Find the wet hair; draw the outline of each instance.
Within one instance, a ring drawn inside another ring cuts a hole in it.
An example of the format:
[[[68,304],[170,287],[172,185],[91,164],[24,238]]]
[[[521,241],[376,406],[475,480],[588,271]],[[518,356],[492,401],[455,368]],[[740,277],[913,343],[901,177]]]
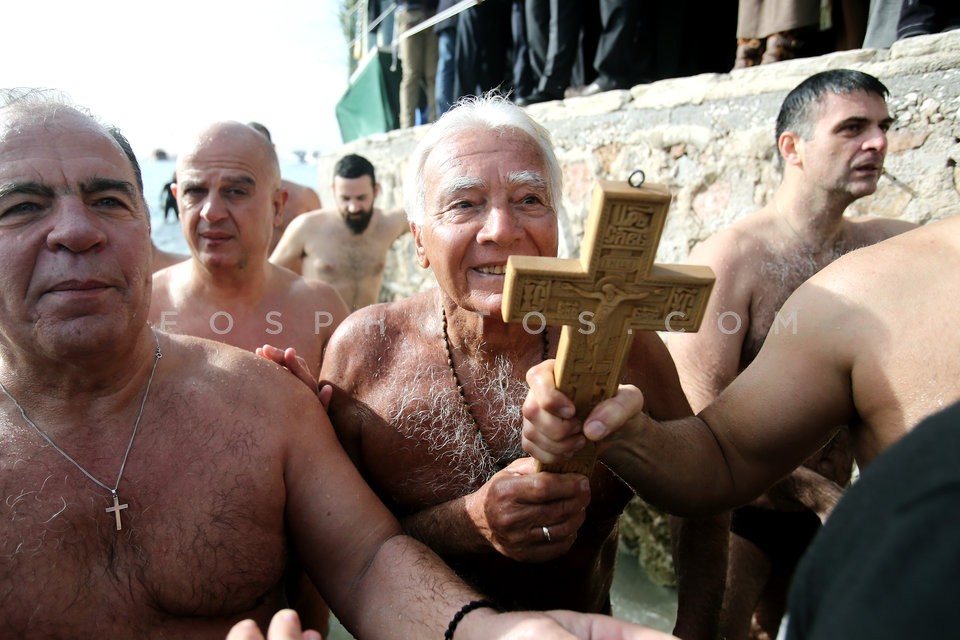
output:
[[[102,122],[91,114],[88,110],[72,103],[66,95],[56,90],[50,89],[19,88],[15,89],[0,89],[0,138],[4,137],[14,121],[20,118],[36,121],[55,116],[60,111],[71,111],[88,118],[100,126],[118,145],[128,160],[133,171],[138,191],[145,210],[148,210],[143,194],[144,187],[141,168],[129,141],[117,127]]]
[[[460,133],[489,131],[505,137],[527,136],[537,146],[546,165],[550,199],[549,206],[556,210],[561,202],[562,177],[559,162],[555,154],[549,132],[527,115],[525,111],[512,103],[505,97],[495,92],[489,92],[481,96],[468,96],[461,99],[432,125],[418,144],[409,160],[404,183],[404,205],[408,219],[415,224],[422,224],[425,214],[426,183],[424,177],[424,167],[428,157],[435,147],[449,138]]]
[[[130,143],[117,127],[110,125],[103,126],[107,132],[118,144],[130,163],[134,173],[139,193],[143,193],[144,187],[141,168]]]
[[[790,131],[796,133],[806,140],[811,139],[815,127],[816,117],[815,108],[820,105],[827,94],[842,95],[860,91],[876,95],[885,99],[890,92],[878,78],[864,72],[847,69],[836,69],[817,73],[806,79],[788,93],[781,106],[776,122],[775,143],[779,143],[780,136],[785,132]]]
[[[349,154],[339,159],[334,168],[334,176],[348,179],[353,179],[368,175],[371,179],[371,184],[376,185],[376,181],[374,168],[371,162],[366,158],[357,154]]]
[[[271,134],[268,128],[264,125],[255,121],[251,121],[246,124],[266,137],[270,141],[272,142]]]

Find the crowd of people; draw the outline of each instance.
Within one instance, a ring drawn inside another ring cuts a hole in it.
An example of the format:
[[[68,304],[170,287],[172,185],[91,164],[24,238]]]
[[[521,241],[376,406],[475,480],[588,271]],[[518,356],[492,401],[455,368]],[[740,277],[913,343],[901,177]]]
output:
[[[0,428],[6,443],[0,475],[8,512],[2,523],[2,615],[7,633],[20,638],[167,637],[194,638],[256,637],[276,614],[270,638],[283,639],[300,621],[283,608],[295,603],[306,576],[318,594],[312,603],[330,607],[357,638],[485,637],[592,638],[657,638],[663,635],[604,616],[569,611],[509,612],[471,587],[426,546],[408,535],[363,479],[339,443],[317,395],[270,361],[232,344],[229,331],[217,341],[162,329],[147,319],[162,312],[150,297],[154,285],[149,216],[138,162],[126,137],[54,94],[4,90],[0,114],[0,230],[4,313],[0,319]],[[266,249],[284,197],[273,146],[253,128],[236,122],[213,124],[178,162],[176,192],[191,251],[191,259],[156,273],[167,285],[158,300],[175,300],[180,283],[214,300],[221,285],[236,286],[252,266],[260,298],[293,308],[287,294],[307,284],[265,263]],[[281,342],[292,334],[289,323],[271,336]],[[258,317],[243,317],[255,329]],[[280,312],[267,318],[280,325]],[[324,297],[339,297],[330,287]]]
[[[883,169],[891,118],[882,81],[863,72],[839,69],[814,74],[787,94],[774,125],[783,178],[770,203],[696,247],[689,260],[712,266],[717,280],[700,334],[634,335],[617,393],[580,419],[553,379],[561,330],[506,322],[501,318],[506,264],[510,255],[556,257],[562,173],[548,132],[510,98],[490,92],[462,100],[424,133],[406,164],[403,211],[380,210],[374,166],[353,153],[338,161],[332,180],[335,206],[295,216],[277,240],[289,196],[271,140],[255,123],[217,122],[205,127],[178,160],[172,190],[190,255],[168,266],[158,266],[139,165],[121,132],[49,92],[4,91],[0,108],[0,259],[4,266],[0,327],[0,432],[7,444],[0,466],[8,513],[1,523],[2,619],[16,637],[263,638],[315,638],[327,629],[330,610],[356,638],[575,638],[635,640],[773,637],[781,626],[798,639],[822,627],[864,619],[887,585],[879,579],[841,600],[827,622],[818,584],[830,584],[836,549],[859,518],[847,515],[834,528],[832,512],[842,513],[853,461],[866,470],[864,495],[904,464],[882,460],[917,424],[960,401],[960,377],[949,326],[960,288],[960,218],[924,225],[843,215],[853,202],[874,192]],[[621,511],[637,494],[672,515],[679,607],[673,636],[614,618],[610,595]],[[437,287],[402,300],[377,305],[386,250],[409,230],[419,265],[434,274]],[[948,624],[951,609],[902,599],[896,617],[931,627]],[[601,460],[589,475],[541,470],[574,454],[591,440]],[[916,539],[919,525],[910,511],[879,510],[877,517]],[[937,492],[953,478],[910,467],[910,482]],[[927,549],[911,577],[950,575]],[[862,554],[869,575],[885,575],[883,554]],[[930,528],[938,500],[915,515]],[[799,560],[823,533],[830,537],[808,561]],[[956,410],[936,418],[956,429]],[[876,536],[878,545],[903,543],[892,535]],[[862,498],[849,509],[872,513]],[[802,586],[786,595],[795,571]]]
[[[401,65],[400,128],[434,121],[462,96],[498,89],[521,106],[621,89],[665,78],[717,72],[855,48],[887,48],[898,39],[960,28],[960,9],[951,0],[849,0],[823,3],[819,0],[730,0],[707,3],[644,3],[633,0],[487,0],[431,25],[433,17],[459,4],[457,0],[402,0],[397,3],[393,32]],[[373,1],[367,4],[371,16],[379,16],[389,3]]]

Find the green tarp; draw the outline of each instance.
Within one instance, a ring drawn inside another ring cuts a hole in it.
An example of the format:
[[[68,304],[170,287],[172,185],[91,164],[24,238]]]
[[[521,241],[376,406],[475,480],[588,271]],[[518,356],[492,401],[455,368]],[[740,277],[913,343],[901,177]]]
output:
[[[361,63],[347,90],[336,106],[336,116],[343,142],[348,142],[371,134],[382,133],[399,128],[399,89],[401,73],[399,61],[396,70],[391,70],[393,55],[387,51],[372,51]]]

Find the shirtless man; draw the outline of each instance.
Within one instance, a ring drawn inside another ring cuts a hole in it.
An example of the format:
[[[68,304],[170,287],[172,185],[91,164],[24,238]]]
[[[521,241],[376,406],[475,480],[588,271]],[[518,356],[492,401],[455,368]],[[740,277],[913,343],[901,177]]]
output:
[[[352,311],[377,302],[382,285],[386,254],[394,240],[408,230],[406,218],[401,210],[384,211],[374,206],[381,186],[376,182],[374,168],[367,159],[353,153],[340,159],[335,167],[332,187],[337,208],[311,212],[294,220],[270,257],[271,262],[287,268],[308,278],[321,280],[336,288]]]
[[[193,257],[182,265],[155,274],[149,321],[162,330],[212,339],[252,351],[272,338],[297,349],[315,375],[319,373],[323,349],[334,329],[348,312],[338,294],[325,283],[305,280],[266,261],[271,228],[283,203],[283,191],[279,184],[280,169],[273,146],[249,126],[235,122],[214,123],[198,135],[193,147],[177,161],[177,180],[173,187],[181,213],[180,218]],[[308,583],[300,581],[293,602],[309,626],[327,632],[327,607]]]
[[[272,228],[284,207],[279,166],[273,146],[255,130],[240,122],[221,122],[212,125],[198,135],[193,148],[178,159],[175,191],[181,213],[180,218],[192,259],[155,274],[149,320],[162,330],[222,341],[251,351],[272,340],[297,349],[315,375],[319,372],[324,346],[338,323],[349,313],[335,289],[319,281],[306,280],[268,262],[267,253]]]
[[[616,555],[618,518],[633,492],[600,464],[590,479],[581,475],[538,472],[520,449],[520,407],[527,390],[522,378],[528,369],[556,351],[559,330],[531,334],[520,324],[503,323],[500,312],[506,259],[510,254],[555,256],[559,240],[555,204],[560,198],[560,170],[546,131],[504,98],[487,96],[462,103],[442,116],[424,136],[411,159],[405,186],[405,204],[420,266],[432,269],[440,287],[400,301],[363,308],[347,318],[330,341],[320,379],[334,386],[329,413],[343,445],[372,487],[402,522],[406,531],[435,550],[466,580],[507,607],[547,609],[561,607],[587,612],[610,612],[609,593]],[[654,332],[636,336],[624,378],[648,392],[652,414],[664,418],[690,414],[666,347]],[[681,602],[676,633],[682,637],[706,637],[716,623],[699,615],[717,603],[699,602],[689,593],[720,593],[697,583],[712,579],[722,584],[722,567],[706,567],[694,556],[681,559]],[[716,529],[716,522],[689,523]]]
[[[151,287],[149,215],[132,149],[122,136],[68,105],[29,93],[0,95],[0,384],[0,485],[6,510],[0,524],[0,612],[5,636],[20,638],[142,638],[223,639],[233,624],[248,617],[263,626],[284,603],[283,576],[288,554],[296,550],[347,630],[359,638],[439,638],[468,603],[483,597],[452,573],[428,548],[405,535],[344,454],[316,397],[278,367],[251,353],[211,341],[153,331],[146,321]],[[505,614],[477,605],[460,618],[453,637],[570,637],[560,626],[583,638],[655,638],[661,635],[611,619],[566,613]]]
[[[598,405],[583,423],[559,418],[572,404],[553,385],[553,360],[530,371],[531,392],[524,406],[524,449],[546,463],[562,459],[582,446],[585,436],[599,443],[600,459],[651,502],[675,514],[705,514],[749,502],[816,452],[843,425],[849,425],[856,462],[863,468],[926,417],[960,400],[960,277],[960,216],[954,216],[907,232],[839,258],[800,286],[784,304],[780,315],[798,319],[792,330],[771,331],[757,357],[697,416],[660,424],[642,412],[643,406],[654,398],[632,386],[624,385],[615,397]]]
[[[316,190],[308,186],[299,184],[281,177],[281,188],[287,192],[287,199],[284,205],[280,222],[274,229],[269,249],[269,253],[273,251],[291,221],[298,216],[310,211],[318,210],[322,206],[320,198]],[[261,133],[272,143],[272,137],[267,127],[258,122],[252,121],[247,124]]]
[[[777,117],[776,139],[784,178],[769,204],[694,247],[688,261],[711,266],[718,277],[699,333],[671,333],[667,343],[680,374],[681,383],[695,411],[705,408],[756,356],[784,301],[801,283],[843,254],[917,226],[905,221],[880,218],[847,218],[843,213],[855,200],[875,192],[886,152],[886,132],[892,121],[885,100],[887,89],[878,79],[863,72],[840,69],[822,72],[808,78],[788,94]],[[831,443],[752,504],[734,511],[721,630],[722,637],[740,640],[749,636],[752,616],[756,610],[756,624],[771,637],[776,636],[794,566],[849,481],[853,459],[847,430],[841,430]]]

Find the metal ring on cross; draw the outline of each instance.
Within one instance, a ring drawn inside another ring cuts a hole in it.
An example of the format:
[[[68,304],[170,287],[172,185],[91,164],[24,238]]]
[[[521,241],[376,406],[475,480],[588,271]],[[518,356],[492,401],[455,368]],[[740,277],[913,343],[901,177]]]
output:
[[[629,185],[635,188],[641,188],[645,181],[645,175],[644,171],[640,169],[635,169],[629,176],[627,181]]]

